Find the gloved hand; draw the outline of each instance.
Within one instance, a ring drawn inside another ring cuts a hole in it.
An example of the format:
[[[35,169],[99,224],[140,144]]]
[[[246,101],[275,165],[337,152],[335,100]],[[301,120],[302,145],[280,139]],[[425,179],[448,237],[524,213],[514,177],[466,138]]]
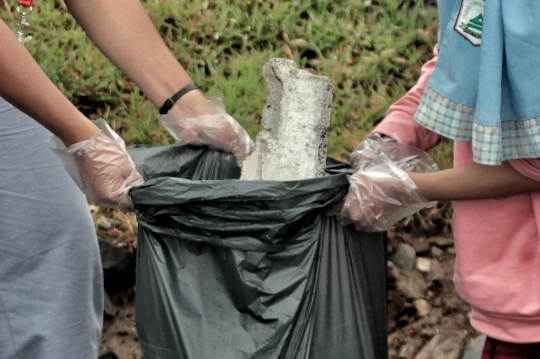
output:
[[[375,133],[362,142],[351,154],[351,164],[356,172],[349,178],[350,184],[350,189],[342,208],[340,218],[343,224],[354,223],[357,228],[364,231],[383,231],[388,229],[391,225],[425,207],[431,207],[437,203],[427,201],[407,174],[407,172],[432,172],[438,170],[437,166],[425,152],[415,147],[403,144],[390,137],[383,137]]]
[[[351,155],[350,162],[355,171],[362,170],[376,157],[383,154],[393,162],[400,168],[407,172],[432,172],[437,170],[437,166],[429,157],[426,152],[413,146],[403,144],[390,137],[383,137],[378,134],[372,134],[358,145]]]
[[[364,168],[376,157],[382,152],[383,147],[387,147],[389,143],[395,142],[395,140],[389,137],[383,137],[379,134],[376,133],[369,136],[358,145],[352,153],[350,157],[350,163],[353,168],[355,172]]]
[[[102,133],[88,140],[76,143],[66,148],[59,138],[53,137],[49,142],[50,147],[61,159],[67,171],[82,191],[90,198],[98,203],[125,211],[133,210],[133,204],[127,192],[131,187],[143,184],[143,179],[137,171],[134,164],[126,150],[125,143],[108,125],[102,118],[94,122],[100,129]]]
[[[221,99],[215,98],[208,98],[215,108],[215,114],[196,114],[192,115],[176,114],[157,115],[159,119],[175,139],[180,143],[189,143],[204,144],[233,153],[239,165],[241,165],[246,155],[250,153],[254,147],[254,143],[244,129],[234,118],[227,114]]]
[[[346,225],[353,223],[357,229],[367,232],[385,231],[393,224],[425,207],[432,207],[437,202],[429,202],[420,192],[407,173],[385,155],[381,154],[372,159],[364,168],[356,172],[349,178],[350,184],[349,192],[345,199],[340,216],[341,222]]]

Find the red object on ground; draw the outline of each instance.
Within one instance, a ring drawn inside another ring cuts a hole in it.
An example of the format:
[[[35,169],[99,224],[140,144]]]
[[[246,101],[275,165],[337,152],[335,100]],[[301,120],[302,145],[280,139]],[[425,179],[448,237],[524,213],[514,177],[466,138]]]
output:
[[[30,7],[32,7],[33,3],[33,0],[18,0],[18,4],[21,6]]]

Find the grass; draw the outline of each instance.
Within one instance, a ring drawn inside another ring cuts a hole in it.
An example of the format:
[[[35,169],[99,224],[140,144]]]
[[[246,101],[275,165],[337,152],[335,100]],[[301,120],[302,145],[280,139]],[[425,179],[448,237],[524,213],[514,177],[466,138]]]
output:
[[[345,160],[354,148],[384,116],[388,106],[413,86],[420,73],[420,65],[429,59],[436,40],[436,8],[419,0],[295,0],[291,1],[233,0],[180,1],[176,0],[143,0],[144,5],[166,43],[200,88],[210,96],[222,96],[228,110],[246,129],[253,139],[260,129],[259,123],[267,94],[266,84],[262,76],[262,67],[272,57],[292,58],[301,68],[330,78],[334,87],[334,94],[329,148],[331,156]],[[77,107],[91,118],[104,117],[128,144],[166,144],[174,141],[156,119],[157,110],[151,105],[130,80],[125,77],[92,45],[67,11],[62,2],[55,0],[42,0],[35,3],[36,9],[29,19],[33,38],[25,45],[49,77]],[[0,17],[15,29],[17,19],[14,2],[5,1]],[[435,160],[444,168],[450,165],[451,148],[445,147],[433,153]]]

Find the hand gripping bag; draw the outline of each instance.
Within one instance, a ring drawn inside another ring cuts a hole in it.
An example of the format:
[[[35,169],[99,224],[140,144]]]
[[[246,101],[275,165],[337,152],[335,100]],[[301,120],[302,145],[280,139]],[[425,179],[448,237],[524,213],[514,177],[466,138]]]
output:
[[[386,243],[384,233],[360,233],[352,226],[343,227],[329,211],[344,198],[348,190],[347,175],[352,172],[348,165],[329,160],[326,177],[296,181],[239,181],[240,171],[232,155],[205,147],[188,145],[130,147],[129,152],[146,183],[130,190],[139,226],[137,251],[136,294],[136,324],[145,359],[249,359],[263,358],[320,359],[346,358],[369,359],[387,359]]]

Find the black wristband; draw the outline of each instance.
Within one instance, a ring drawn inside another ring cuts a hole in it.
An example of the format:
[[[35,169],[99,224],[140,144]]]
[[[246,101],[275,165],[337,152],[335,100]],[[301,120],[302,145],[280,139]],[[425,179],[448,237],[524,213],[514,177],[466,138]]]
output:
[[[188,92],[192,90],[199,89],[193,84],[191,84],[186,86],[181,89],[171,97],[167,99],[159,110],[160,115],[161,114],[167,114],[168,112],[172,107],[175,103],[177,101],[184,95]]]

